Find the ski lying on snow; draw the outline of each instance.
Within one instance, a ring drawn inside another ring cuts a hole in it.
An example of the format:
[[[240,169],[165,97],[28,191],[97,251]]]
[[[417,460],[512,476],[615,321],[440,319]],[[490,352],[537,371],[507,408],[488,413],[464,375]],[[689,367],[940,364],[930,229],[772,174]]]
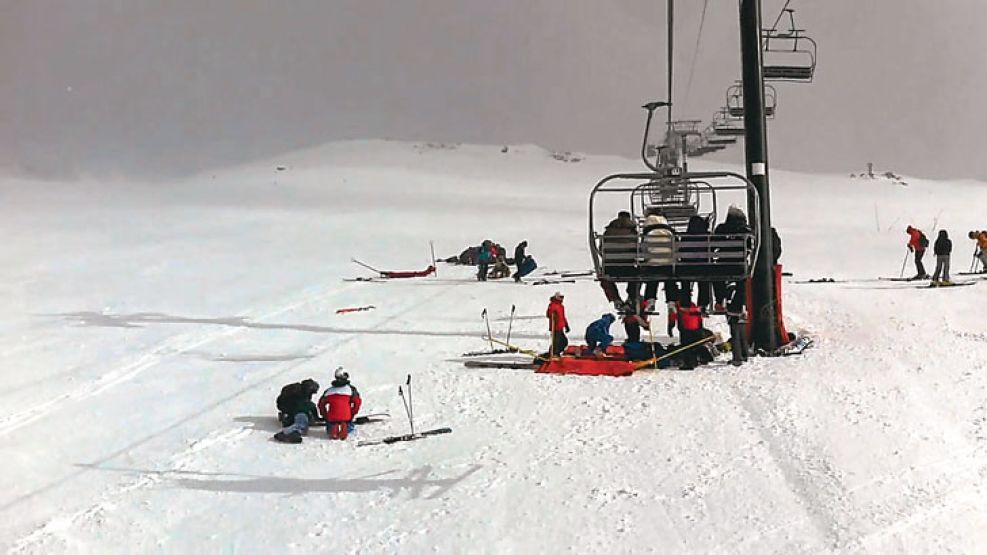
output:
[[[974,285],[977,282],[973,281],[968,281],[966,282],[955,282],[947,285],[945,284],[936,285],[932,284],[926,285],[916,286],[916,288],[925,289],[949,288],[954,287]]]
[[[882,281],[906,282],[919,281],[928,281],[932,278],[905,278],[883,277],[877,278]]]
[[[389,413],[374,413],[357,417],[353,421],[353,423],[358,425],[385,421],[390,418]],[[316,419],[311,422],[312,426],[321,425],[325,425],[326,421],[322,419]]]
[[[429,436],[443,434],[451,433],[453,429],[446,427],[410,434],[387,437],[375,440],[366,440],[358,442],[356,446],[368,446],[386,444],[390,444],[407,441],[412,441],[425,438]]]
[[[492,361],[470,360],[463,363],[465,367],[472,368],[493,368],[502,369],[533,370],[538,368],[538,365],[530,362],[520,361]]]
[[[558,279],[554,280],[546,279],[543,279],[529,283],[532,285],[546,285],[551,284],[570,283],[574,283],[577,281],[574,279]]]

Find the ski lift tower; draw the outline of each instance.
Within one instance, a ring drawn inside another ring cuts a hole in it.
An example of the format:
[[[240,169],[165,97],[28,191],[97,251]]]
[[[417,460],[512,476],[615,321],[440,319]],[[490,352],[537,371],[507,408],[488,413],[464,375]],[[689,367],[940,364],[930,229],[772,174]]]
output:
[[[746,174],[758,194],[748,194],[748,213],[760,213],[759,228],[755,231],[762,244],[755,261],[752,279],[752,301],[749,309],[751,321],[752,345],[767,350],[775,350],[782,342],[778,322],[778,293],[775,280],[773,255],[774,251],[770,205],[763,67],[761,9],[760,0],[740,0],[740,34],[741,42],[746,165]]]

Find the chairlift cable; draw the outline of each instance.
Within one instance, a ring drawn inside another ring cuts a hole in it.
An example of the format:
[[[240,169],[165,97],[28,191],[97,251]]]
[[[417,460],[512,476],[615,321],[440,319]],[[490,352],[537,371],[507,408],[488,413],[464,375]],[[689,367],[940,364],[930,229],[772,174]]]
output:
[[[697,35],[695,47],[688,78],[686,90],[684,97],[687,103],[690,97],[691,87],[695,70],[697,63],[701,41],[708,4],[708,0],[704,0],[701,18]]]
[[[667,8],[667,57],[667,101],[669,105],[667,112],[667,123],[670,127],[673,116],[673,105],[672,101],[673,93],[674,42],[674,0],[666,0]]]

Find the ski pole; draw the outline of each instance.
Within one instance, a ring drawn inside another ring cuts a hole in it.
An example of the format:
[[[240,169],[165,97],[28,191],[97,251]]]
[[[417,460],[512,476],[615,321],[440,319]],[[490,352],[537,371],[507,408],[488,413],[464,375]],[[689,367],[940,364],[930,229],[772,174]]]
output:
[[[903,277],[905,267],[907,262],[909,252],[907,249],[906,251],[899,276],[899,279]]]
[[[490,329],[489,320],[487,314],[487,310],[488,309],[484,308],[481,314],[481,316],[484,320],[486,324],[488,341],[490,339],[490,346],[492,352],[494,349],[492,338],[492,334]]]
[[[969,271],[972,273],[976,270],[977,262],[978,258],[979,250],[978,246],[975,245],[972,262],[971,261],[971,266]]]
[[[431,255],[432,267],[436,268],[435,273],[434,271],[433,277],[437,277],[437,266],[435,257],[434,246],[434,242],[430,240],[429,242],[429,246]]]
[[[413,431],[413,423],[411,418],[411,414],[407,400],[404,394],[401,386],[399,386],[399,395],[401,398],[407,415],[409,419],[409,423]]]
[[[512,304],[508,329],[506,342],[510,344],[510,339],[512,327],[513,320],[516,308],[516,306]]]
[[[408,391],[408,396],[409,418],[411,426],[411,432],[413,436],[415,432],[414,430],[413,411],[413,401],[411,381],[411,374],[408,374],[407,377],[406,384]]]

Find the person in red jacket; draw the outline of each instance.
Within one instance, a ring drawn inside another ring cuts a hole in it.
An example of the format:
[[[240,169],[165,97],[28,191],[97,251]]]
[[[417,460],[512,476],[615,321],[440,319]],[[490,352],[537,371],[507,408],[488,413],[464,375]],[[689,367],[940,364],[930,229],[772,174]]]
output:
[[[559,356],[564,351],[568,344],[568,340],[565,334],[570,331],[570,327],[565,315],[565,311],[563,303],[564,295],[557,291],[552,296],[546,312],[546,316],[549,320],[550,331],[552,334],[552,342],[550,352],[550,356],[554,357]]]
[[[690,292],[686,290],[681,292],[681,299],[676,308],[679,329],[680,343],[683,346],[689,345],[703,338],[703,319],[701,309],[692,302]],[[699,350],[703,346],[696,346],[686,350],[681,354],[682,362],[680,369],[685,370],[692,370],[699,364]]]
[[[927,279],[930,277],[927,273],[922,262],[922,259],[929,244],[929,241],[922,231],[909,225],[906,229],[906,232],[909,236],[907,247],[909,251],[914,252],[915,258],[914,257],[917,274],[911,279]]]
[[[359,411],[362,403],[359,393],[355,387],[350,384],[349,374],[340,366],[335,372],[334,379],[330,387],[323,393],[318,405],[319,412],[326,422],[327,429],[330,439],[345,440],[353,426],[352,422]]]

